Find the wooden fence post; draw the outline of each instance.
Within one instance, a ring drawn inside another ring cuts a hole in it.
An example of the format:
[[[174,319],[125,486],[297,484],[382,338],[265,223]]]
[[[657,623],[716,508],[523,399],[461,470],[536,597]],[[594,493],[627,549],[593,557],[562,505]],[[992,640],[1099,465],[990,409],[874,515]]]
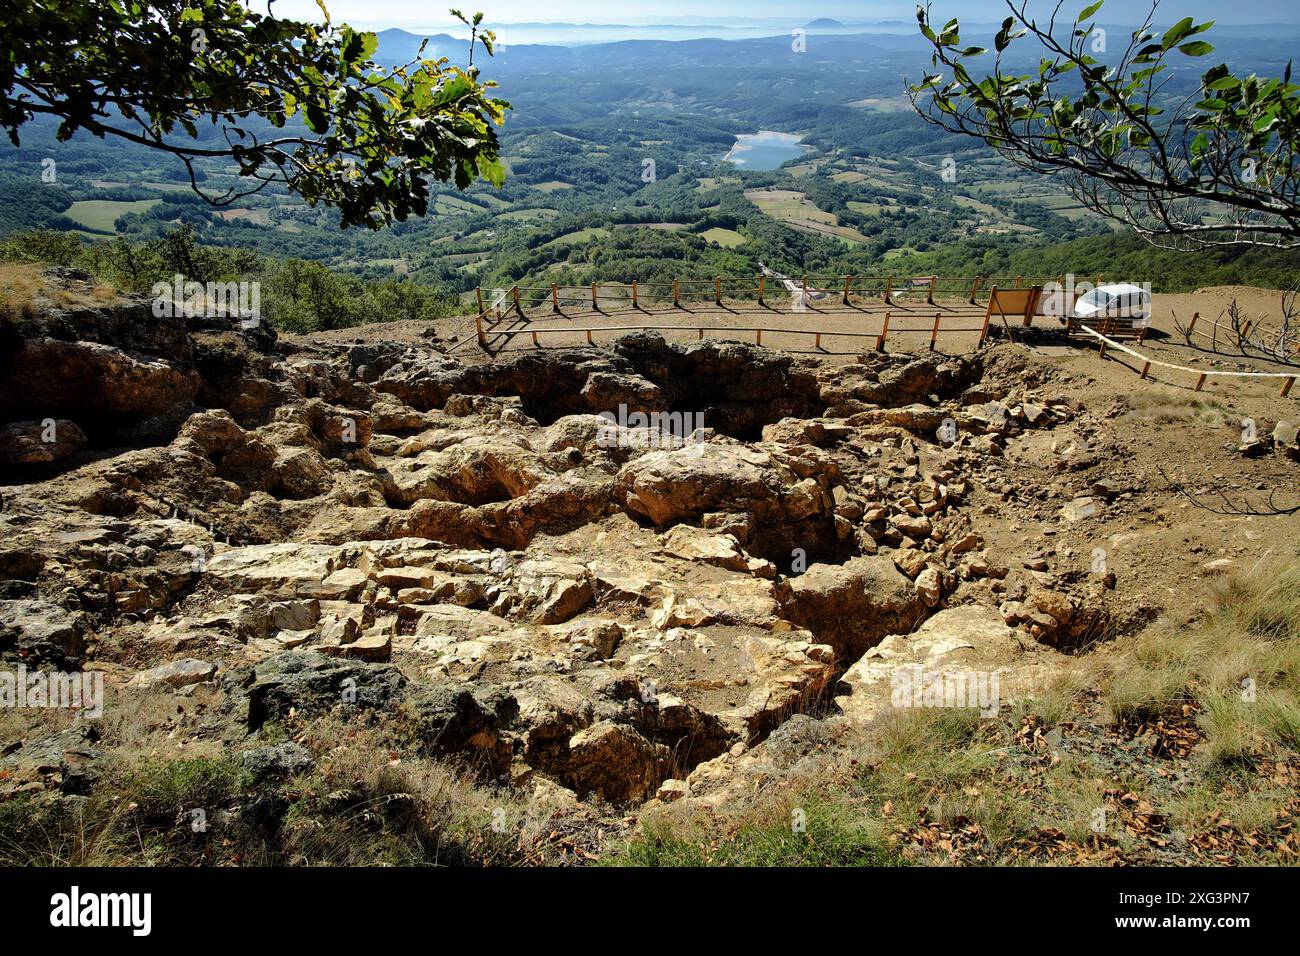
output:
[[[674,277],[673,284],[673,304],[674,308],[680,308],[679,289],[679,280]]]
[[[927,299],[927,304],[933,304],[937,281],[937,274],[930,276],[929,289]]]
[[[885,344],[889,329],[890,313],[886,311],[884,318],[881,332],[877,340],[877,351],[884,351]]]
[[[476,287],[476,294],[479,314],[484,312],[484,304],[483,295],[481,287]]]
[[[974,278],[969,300],[971,304],[975,304],[978,291],[981,284],[981,276],[978,275]]]
[[[592,306],[593,310],[598,311],[597,290],[597,283],[593,282],[591,286],[591,292]]]
[[[765,275],[760,275],[758,278],[758,303],[763,306],[764,303]]]
[[[715,278],[715,303],[721,305],[722,301],[722,278],[719,276]]]
[[[1280,393],[1281,397],[1287,397],[1298,378],[1294,376],[1287,379],[1284,383]]]
[[[977,348],[982,348],[987,340],[992,306],[996,298],[997,286],[996,284],[991,287],[989,305],[986,311],[981,331],[980,337],[977,344]]]
[[[638,288],[638,283],[634,280],[631,284],[632,307],[635,309],[639,307]]]
[[[940,326],[940,313],[935,313],[934,322],[930,339],[929,348],[932,352],[935,348]]]
[[[883,299],[887,303],[891,301],[893,282],[893,276],[889,275],[887,278]]]
[[[512,289],[512,297],[514,308],[517,314],[521,316],[523,315],[520,305],[519,287],[516,284]]]
[[[850,305],[850,294],[852,275],[846,275],[844,279],[843,296],[843,305]]]
[[[1017,275],[1014,280],[1013,289],[1017,290],[1021,288],[1023,276]]]
[[[554,314],[560,312],[558,301],[558,287],[556,284],[552,284],[551,289],[552,306]]]
[[[477,338],[480,345],[486,345],[483,324],[483,313],[481,310],[476,316],[476,320]]]

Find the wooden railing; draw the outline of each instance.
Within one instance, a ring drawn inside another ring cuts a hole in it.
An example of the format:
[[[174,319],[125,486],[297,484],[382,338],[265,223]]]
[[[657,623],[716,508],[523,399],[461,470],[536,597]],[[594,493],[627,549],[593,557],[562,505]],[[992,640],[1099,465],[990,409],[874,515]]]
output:
[[[660,324],[647,324],[608,326],[569,326],[509,329],[498,333],[505,336],[530,335],[534,344],[539,345],[539,336],[555,334],[583,334],[588,344],[594,344],[594,333],[619,333],[649,331],[672,332],[695,332],[701,340],[706,332],[735,333],[754,333],[756,345],[763,345],[763,334],[788,334],[813,336],[815,347],[821,348],[823,336],[875,339],[876,350],[883,350],[890,334],[918,333],[929,335],[929,349],[934,350],[940,333],[980,333],[983,338],[987,333],[987,318],[981,318],[982,325],[969,325],[958,328],[943,326],[943,319],[957,319],[963,316],[947,316],[937,313],[921,328],[901,328],[897,322],[920,318],[912,315],[895,318],[891,312],[883,313],[879,329],[875,331],[820,329],[774,326],[701,325],[679,326]],[[974,316],[964,316],[968,320]]]
[[[527,320],[527,309],[549,307],[550,314],[563,314],[565,305],[587,307],[594,312],[614,312],[619,305],[631,310],[644,311],[644,302],[671,303],[673,308],[684,308],[683,303],[724,305],[728,302],[753,301],[764,307],[770,300],[802,300],[803,308],[795,308],[799,312],[818,312],[817,304],[826,299],[837,299],[842,306],[853,307],[854,301],[877,300],[890,305],[898,298],[925,293],[925,304],[933,304],[937,297],[966,300],[970,304],[977,304],[982,293],[987,297],[994,288],[1011,289],[1028,288],[1026,277],[940,277],[936,275],[901,278],[891,274],[881,276],[859,275],[802,275],[796,292],[789,292],[780,281],[770,281],[768,276],[699,278],[627,283],[594,282],[587,286],[518,286],[497,290],[489,303],[481,286],[475,290],[478,312],[475,318],[479,341],[484,341],[486,322],[489,330],[512,313]]]
[[[853,296],[878,295],[882,303],[892,303],[895,297],[924,290],[929,304],[943,291],[954,291],[976,305],[981,291],[988,296],[984,313],[934,314],[931,320],[910,312],[896,316],[891,310],[882,313],[879,330],[846,330],[764,325],[701,325],[679,326],[648,321],[632,325],[602,326],[572,326],[508,329],[497,333],[509,337],[527,333],[537,345],[541,335],[581,334],[594,345],[594,333],[661,332],[695,332],[701,340],[706,332],[754,333],[756,345],[763,345],[763,334],[810,335],[819,349],[825,336],[874,339],[875,348],[883,351],[890,334],[928,334],[931,351],[942,333],[979,333],[976,349],[988,340],[991,318],[1020,319],[1025,326],[1031,324],[1041,301],[1042,283],[1017,275],[1008,283],[1006,277],[912,277],[899,284],[894,276],[806,276],[799,277],[797,290],[805,302],[832,295],[851,308]],[[674,279],[669,282],[593,283],[589,286],[512,287],[499,291],[488,305],[481,288],[475,290],[479,309],[475,318],[478,343],[487,346],[487,334],[513,313],[526,321],[525,302],[532,295],[539,306],[549,300],[552,314],[563,314],[561,300],[590,302],[592,311],[605,314],[600,301],[613,298],[650,317],[641,301],[662,291],[674,308],[686,311],[683,302],[724,304],[729,290],[740,288],[762,306],[768,296],[791,297],[779,278],[769,284],[767,275],[753,278]],[[1145,380],[1154,366],[1196,375],[1195,391],[1200,391],[1209,377],[1247,379],[1282,379],[1281,396],[1289,396],[1300,374],[1283,372],[1202,371],[1152,358],[1112,339],[1108,324],[1098,330],[1072,321],[1068,330],[1086,333],[1100,342],[1099,355],[1105,359],[1108,348],[1123,352],[1143,362],[1139,376]],[[926,321],[925,327],[903,327],[900,322]],[[979,325],[951,325],[975,318],[981,320]],[[1064,288],[1064,276],[1056,276],[1057,287]],[[1198,314],[1188,331],[1204,334],[1195,328]],[[1096,285],[1103,285],[1104,275],[1096,276]],[[1001,298],[1015,304],[1004,308]],[[808,308],[797,313],[821,311]],[[868,311],[867,320],[878,317]]]
[[[552,312],[561,312],[561,298],[568,304],[591,303],[592,310],[600,310],[602,300],[625,304],[631,308],[639,308],[644,300],[681,305],[683,301],[722,304],[728,299],[764,302],[768,298],[794,298],[779,281],[761,275],[750,277],[677,278],[650,282],[594,282],[588,285],[513,286],[498,291],[497,300],[506,299],[515,310],[543,306],[549,301]],[[1006,290],[1046,284],[1050,277],[1001,276],[941,277],[937,275],[902,277],[895,275],[803,275],[796,280],[805,302],[838,297],[842,304],[849,305],[855,295],[860,299],[877,298],[887,303],[897,296],[907,296],[924,292],[926,303],[933,303],[937,295],[974,303],[995,284]],[[488,306],[482,286],[474,290],[480,314],[495,311],[498,302]],[[1055,276],[1056,283],[1063,284],[1064,276]],[[1097,276],[1098,285],[1105,278]]]

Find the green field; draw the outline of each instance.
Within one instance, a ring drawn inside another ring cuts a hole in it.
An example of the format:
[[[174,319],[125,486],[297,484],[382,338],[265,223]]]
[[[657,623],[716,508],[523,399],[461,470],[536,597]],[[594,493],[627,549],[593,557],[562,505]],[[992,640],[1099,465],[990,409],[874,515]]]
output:
[[[727,248],[733,248],[745,244],[746,238],[734,230],[714,227],[700,233],[701,237],[711,243]]]
[[[851,209],[862,214],[872,216],[880,215],[888,210],[899,210],[900,207],[895,206],[889,203],[872,203],[850,200],[845,204]]]
[[[541,248],[551,248],[559,246],[579,244],[586,242],[592,239],[609,237],[610,233],[608,228],[586,228],[562,235],[544,244]]]
[[[744,196],[767,215],[784,223],[794,229],[807,233],[837,238],[850,243],[867,241],[866,237],[852,227],[840,225],[837,215],[820,209],[799,190],[769,189],[745,189]]]
[[[553,219],[559,214],[556,210],[544,207],[535,207],[512,210],[498,214],[496,219],[506,221],[535,221],[544,220],[548,221]]]
[[[434,208],[437,213],[445,215],[452,215],[483,212],[483,207],[455,196],[440,195],[435,198]]]
[[[89,230],[101,232],[114,232],[114,224],[118,217],[127,213],[148,211],[160,201],[155,199],[132,201],[100,200],[88,200],[75,202],[67,209],[66,216]]]

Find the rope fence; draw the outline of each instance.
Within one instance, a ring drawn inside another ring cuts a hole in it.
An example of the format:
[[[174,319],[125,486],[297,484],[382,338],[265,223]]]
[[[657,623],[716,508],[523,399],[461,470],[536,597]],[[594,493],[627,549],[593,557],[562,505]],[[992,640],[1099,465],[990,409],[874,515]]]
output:
[[[1153,367],[1161,367],[1198,376],[1193,390],[1200,392],[1209,377],[1224,378],[1283,379],[1280,396],[1287,397],[1300,377],[1300,373],[1268,372],[1243,372],[1212,370],[1200,370],[1156,359],[1123,345],[1087,326],[1082,326],[1079,330],[1099,340],[1099,356],[1105,358],[1108,349],[1114,349],[1129,355],[1142,362],[1143,366],[1139,374],[1139,378],[1146,379]]]
[[[1210,324],[1212,331],[1208,333],[1196,326],[1203,320],[1199,312],[1195,312],[1185,330],[1188,337],[1198,335],[1210,342],[1215,351],[1219,344],[1219,330],[1223,328],[1226,344],[1235,344],[1239,349],[1246,343],[1251,332],[1262,333],[1272,333],[1275,337],[1275,348],[1281,344],[1282,336],[1289,334],[1284,330],[1273,329],[1249,319],[1237,329],[1229,325],[1221,325],[1219,319],[1214,319]],[[1300,354],[1300,340],[1298,340],[1294,351]]]

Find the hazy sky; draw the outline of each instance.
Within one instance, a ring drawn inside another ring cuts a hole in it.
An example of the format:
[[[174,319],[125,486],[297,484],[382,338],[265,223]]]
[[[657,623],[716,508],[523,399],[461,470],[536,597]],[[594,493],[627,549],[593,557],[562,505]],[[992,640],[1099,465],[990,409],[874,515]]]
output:
[[[632,23],[692,18],[697,22],[726,18],[758,18],[803,23],[816,17],[913,18],[916,0],[811,0],[805,3],[788,0],[657,0],[634,2],[599,0],[433,0],[325,0],[334,18],[362,25],[435,26],[451,22],[445,11],[453,5],[467,13],[482,9],[489,22],[547,22]],[[1300,18],[1298,0],[1252,0],[1242,3],[1227,3],[1222,0],[1162,0],[1158,22],[1188,15],[1228,23],[1297,22]],[[988,20],[1005,16],[1004,0],[933,0],[935,16],[955,16]],[[1148,7],[1148,0],[1107,0],[1099,19],[1121,23],[1134,22]],[[320,17],[315,0],[276,0],[272,9],[280,16],[308,19]],[[1072,15],[1087,4],[1086,0],[1067,0],[1063,8]],[[1031,0],[1031,10],[1050,10],[1053,0]],[[254,9],[263,5],[254,0]]]

